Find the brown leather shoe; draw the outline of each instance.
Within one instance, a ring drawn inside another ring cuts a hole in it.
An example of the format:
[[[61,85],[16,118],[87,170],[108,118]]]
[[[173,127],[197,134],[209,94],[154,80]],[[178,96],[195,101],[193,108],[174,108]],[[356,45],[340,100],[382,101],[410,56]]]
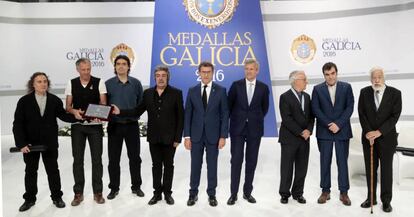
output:
[[[102,193],[98,193],[94,194],[94,200],[97,202],[95,203],[101,204],[105,203],[105,199],[103,198]]]
[[[350,206],[351,205],[351,201],[348,196],[347,193],[341,193],[340,196],[340,202],[341,200],[343,204],[347,206]]]
[[[327,200],[330,200],[330,193],[328,192],[322,192],[322,193],[318,199],[318,201],[316,201],[320,204],[322,204],[326,203]]]
[[[84,199],[83,194],[76,194],[75,193],[74,198],[71,203],[72,206],[78,206],[83,200]]]

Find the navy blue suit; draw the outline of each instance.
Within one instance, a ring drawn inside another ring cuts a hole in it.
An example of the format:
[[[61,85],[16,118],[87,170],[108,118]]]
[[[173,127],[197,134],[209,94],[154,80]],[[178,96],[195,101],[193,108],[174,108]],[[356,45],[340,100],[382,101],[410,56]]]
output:
[[[259,148],[264,129],[264,118],[268,111],[269,105],[269,90],[266,84],[257,80],[254,89],[254,93],[250,105],[248,103],[246,84],[246,78],[233,82],[233,83],[229,91],[228,98],[230,114],[231,157],[231,195],[237,195],[239,188],[240,178],[244,154],[244,146],[246,142],[246,152],[245,181],[243,189],[244,194],[250,195],[253,189],[253,185],[252,184],[257,163]]]
[[[324,82],[315,86],[312,93],[312,110],[317,120],[316,129],[316,135],[318,142],[318,146],[320,153],[321,177],[321,181],[320,185],[323,192],[330,192],[331,182],[331,163],[332,159],[333,143],[335,143],[335,148],[338,170],[338,179],[339,189],[341,193],[346,193],[349,189],[349,184],[348,165],[347,161],[349,153],[349,139],[352,138],[352,132],[350,122],[350,118],[353,112],[354,106],[354,99],[351,85],[345,82],[338,81],[337,84],[335,96],[335,103],[333,106],[329,93],[327,84]],[[332,122],[334,123],[341,129],[335,134],[330,131],[328,124]]]
[[[188,91],[185,107],[184,130],[184,137],[191,137],[192,146],[191,151],[191,159],[190,196],[194,196],[198,194],[198,188],[200,181],[200,177],[204,151],[206,148],[207,162],[208,183],[207,192],[209,196],[215,196],[216,192],[215,189],[217,185],[217,170],[218,144],[219,138],[228,138],[228,108],[226,90],[225,88],[213,82],[207,104],[206,110],[204,110],[201,91],[201,84],[191,87]]]

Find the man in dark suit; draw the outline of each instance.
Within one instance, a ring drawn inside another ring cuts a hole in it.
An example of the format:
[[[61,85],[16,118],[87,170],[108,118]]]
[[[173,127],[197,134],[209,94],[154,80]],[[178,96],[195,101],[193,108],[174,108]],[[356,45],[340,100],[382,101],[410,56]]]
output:
[[[203,159],[204,149],[206,150],[208,186],[207,191],[209,198],[209,204],[212,206],[217,206],[216,194],[217,180],[217,162],[219,150],[224,147],[226,139],[228,135],[228,107],[226,89],[212,81],[214,66],[209,62],[201,62],[198,68],[199,74],[201,79],[201,83],[189,89],[186,100],[185,109],[184,129],[185,147],[191,151],[191,171],[189,197],[186,205],[191,206],[195,204],[198,198],[198,188],[200,181],[200,177]]]
[[[239,188],[240,178],[244,155],[245,142],[246,144],[246,155],[245,180],[243,190],[243,198],[252,203],[256,203],[255,198],[251,195],[253,188],[252,184],[257,163],[259,149],[264,127],[264,118],[267,113],[269,105],[269,90],[266,84],[257,80],[256,77],[259,72],[259,63],[253,59],[247,59],[244,64],[245,78],[234,82],[230,88],[228,97],[230,116],[231,155],[231,195],[227,202],[228,205],[233,205],[237,200],[237,195]]]
[[[303,196],[304,185],[307,172],[309,156],[309,149],[310,137],[312,133],[314,124],[314,118],[311,109],[310,95],[303,91],[306,89],[307,79],[304,71],[294,71],[288,76],[291,84],[291,89],[287,91],[280,96],[279,107],[282,120],[279,135],[279,141],[281,144],[281,173],[279,193],[281,196],[281,203],[285,204],[288,203],[288,198],[292,195],[294,200],[296,200],[300,203],[305,204],[306,200]],[[293,169],[295,172],[295,176],[292,187],[292,184]]]
[[[380,162],[381,170],[381,200],[383,204],[383,210],[386,212],[392,212],[392,207],[390,203],[392,198],[393,157],[398,144],[397,139],[396,124],[402,111],[402,105],[401,92],[393,87],[385,85],[384,72],[382,68],[375,67],[370,70],[371,81],[372,85],[361,89],[358,105],[359,118],[362,129],[362,133],[361,137],[365,162],[367,186],[368,190],[367,198],[360,206],[364,208],[369,208],[371,204],[371,186],[370,165],[371,159],[370,150],[370,146],[373,146],[373,164],[374,169],[373,178],[373,204],[376,205],[377,170]]]
[[[169,85],[170,73],[168,67],[164,66],[157,66],[154,73],[156,86],[148,89],[144,91],[143,99],[140,105],[135,110],[120,110],[120,116],[131,116],[136,115],[141,116],[146,110],[148,115],[148,119],[147,140],[150,145],[150,151],[153,164],[152,170],[154,194],[148,203],[150,205],[155,204],[162,199],[161,193],[164,193],[165,202],[170,205],[174,204],[174,200],[171,195],[174,169],[174,157],[177,146],[180,144],[182,136],[184,118],[183,99],[181,90],[175,88]],[[115,107],[115,114],[119,113],[117,107]]]
[[[340,201],[347,206],[351,206],[351,201],[348,196],[349,185],[348,164],[347,162],[349,153],[349,139],[353,137],[350,122],[350,118],[353,112],[354,100],[351,84],[345,82],[337,81],[337,67],[333,62],[328,62],[321,68],[326,81],[315,86],[312,93],[312,111],[317,120],[316,129],[316,135],[318,142],[318,146],[320,153],[321,181],[320,186],[322,189],[322,193],[317,202],[323,204],[330,199],[331,177],[331,166],[333,146],[335,145],[336,158],[338,169],[338,182],[340,194]]]
[[[38,190],[37,185],[38,169],[40,156],[42,156],[49,183],[49,188],[51,192],[51,198],[55,206],[59,208],[65,207],[65,203],[62,199],[61,183],[57,160],[58,158],[58,125],[56,119],[57,117],[63,121],[72,122],[76,121],[73,115],[67,114],[60,99],[56,96],[48,92],[50,84],[49,80],[46,74],[42,72],[36,72],[31,77],[27,85],[29,90],[28,94],[19,99],[15,113],[13,125],[13,132],[16,146],[20,149],[23,154],[24,161],[26,165],[25,170],[25,191],[23,198],[26,200],[18,210],[22,212],[31,208],[35,203]],[[36,152],[31,152],[29,147],[41,145],[47,147],[46,151]]]

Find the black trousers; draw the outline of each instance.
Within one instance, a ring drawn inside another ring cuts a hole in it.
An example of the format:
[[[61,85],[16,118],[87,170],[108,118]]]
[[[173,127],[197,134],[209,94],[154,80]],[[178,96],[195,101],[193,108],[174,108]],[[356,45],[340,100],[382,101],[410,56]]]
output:
[[[253,188],[253,182],[258,159],[259,147],[260,147],[261,137],[250,136],[247,129],[248,122],[246,125],[243,131],[243,135],[237,136],[231,136],[231,187],[230,185],[232,195],[237,195],[239,188],[243,160],[245,157],[245,178],[243,188],[243,193],[247,195],[251,195]],[[244,150],[246,146],[246,151]]]
[[[376,200],[377,176],[377,172],[379,165],[380,161],[381,177],[381,195],[380,195],[382,203],[390,203],[392,199],[392,194],[393,172],[393,157],[396,149],[396,145],[390,144],[374,143],[373,158],[374,168],[373,178],[374,186],[374,200]],[[369,144],[363,144],[363,150],[365,163],[366,177],[368,190],[367,191],[367,198],[370,199],[371,180],[370,173],[370,148]]]
[[[303,195],[304,189],[305,178],[307,173],[309,157],[309,143],[304,141],[303,143],[293,144],[281,144],[281,160],[280,175],[281,173],[280,181],[279,194],[285,197],[289,197],[293,194],[293,197],[298,197]],[[293,170],[294,172],[294,180],[292,186]]]
[[[101,193],[103,188],[102,180],[103,172],[102,159],[103,143],[103,132],[102,125],[88,125],[74,124],[71,126],[72,154],[74,159],[73,166],[73,172],[75,183],[73,187],[74,194],[83,193],[84,189],[85,182],[84,171],[84,154],[85,150],[86,140],[87,138],[89,145],[91,154],[92,168],[92,185],[94,194]]]
[[[108,167],[110,182],[108,186],[111,190],[115,191],[119,191],[120,181],[120,160],[122,149],[123,141],[125,140],[126,147],[129,160],[129,165],[131,181],[131,189],[134,190],[140,189],[142,183],[141,174],[141,166],[140,149],[140,145],[139,126],[137,121],[129,123],[119,123],[109,122],[108,127],[108,153],[109,163]]]
[[[47,175],[49,184],[49,188],[51,193],[52,200],[56,200],[62,197],[61,184],[60,177],[57,160],[58,156],[58,149],[48,149],[47,151],[41,152],[31,152],[23,155],[24,161],[26,165],[25,170],[25,188],[26,192],[24,193],[23,197],[26,201],[35,202],[36,200],[36,195],[38,191],[37,184],[38,170],[39,160],[41,155]]]
[[[174,157],[176,149],[172,144],[150,143],[150,151],[153,165],[152,168],[153,181],[154,195],[161,195],[162,192],[166,195],[172,195],[172,186],[174,170]]]

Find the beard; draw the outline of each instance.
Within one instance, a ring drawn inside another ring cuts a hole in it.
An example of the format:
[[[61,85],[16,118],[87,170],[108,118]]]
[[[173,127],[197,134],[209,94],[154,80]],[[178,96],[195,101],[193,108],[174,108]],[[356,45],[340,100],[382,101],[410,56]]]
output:
[[[380,91],[384,89],[385,88],[385,84],[372,84],[372,89],[373,87],[374,91],[378,91],[376,90]]]

